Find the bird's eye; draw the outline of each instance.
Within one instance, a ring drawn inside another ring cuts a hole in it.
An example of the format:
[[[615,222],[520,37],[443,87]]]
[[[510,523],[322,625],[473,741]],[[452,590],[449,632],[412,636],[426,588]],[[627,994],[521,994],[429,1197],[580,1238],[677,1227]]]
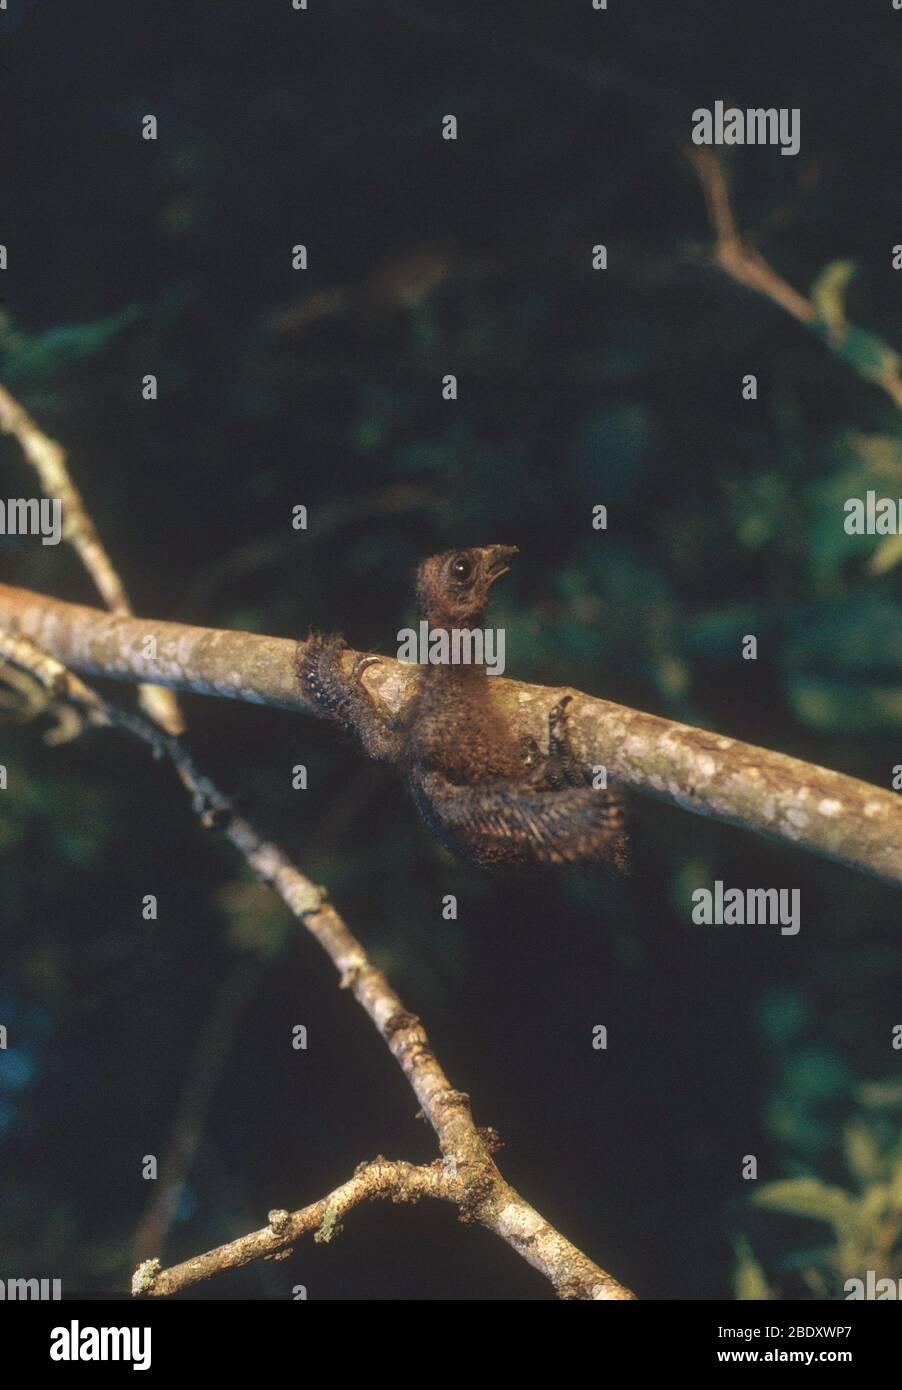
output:
[[[469,578],[472,568],[470,561],[463,557],[458,557],[453,562],[451,566],[451,572],[456,579],[464,581]]]

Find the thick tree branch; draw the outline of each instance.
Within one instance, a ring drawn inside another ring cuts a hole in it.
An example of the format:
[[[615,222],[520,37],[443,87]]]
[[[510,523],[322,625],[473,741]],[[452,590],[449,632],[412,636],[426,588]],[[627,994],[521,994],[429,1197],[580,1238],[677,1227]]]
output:
[[[902,799],[893,792],[789,756],[571,691],[574,699],[568,710],[568,732],[575,752],[587,771],[603,764],[609,776],[638,791],[844,863],[895,884],[902,884]],[[0,584],[0,627],[26,636],[73,670],[121,680],[155,682],[179,690],[237,699],[314,714],[319,713],[302,695],[295,674],[298,644],[290,640],[111,615]],[[547,716],[565,690],[493,678],[492,695],[510,726],[542,743],[547,737]],[[419,683],[417,670],[387,657],[364,673],[368,688],[386,719],[401,724]],[[349,651],[344,658],[349,672],[361,654]],[[148,637],[154,637],[155,657],[146,656]]]
[[[261,838],[248,820],[238,815],[228,799],[198,767],[183,740],[162,733],[155,725],[108,702],[27,637],[6,631],[0,622],[0,659],[31,673],[54,701],[73,704],[92,725],[117,725],[145,741],[156,754],[170,757],[205,826],[221,830],[327,952],[340,974],[342,987],[349,988],[372,1020],[407,1079],[437,1137],[443,1160],[437,1169],[404,1169],[404,1182],[398,1188],[398,1164],[387,1178],[388,1190],[378,1192],[379,1176],[369,1164],[356,1174],[350,1194],[343,1188],[326,1200],[320,1219],[327,1239],[353,1197],[429,1191],[455,1202],[464,1221],[477,1221],[498,1235],[550,1281],[560,1298],[624,1300],[634,1296],[560,1234],[505,1181],[492,1158],[494,1135],[475,1126],[467,1095],[454,1089],[435,1056],[419,1018],[408,1012],[383,973],[372,964],[362,946],[327,899],[326,893],[303,875],[278,846]],[[178,1272],[158,1272],[154,1261],[144,1262],[136,1275],[142,1293],[171,1292],[215,1272],[269,1253],[266,1233],[258,1232],[178,1267]],[[298,1234],[309,1228],[320,1203],[297,1214]]]

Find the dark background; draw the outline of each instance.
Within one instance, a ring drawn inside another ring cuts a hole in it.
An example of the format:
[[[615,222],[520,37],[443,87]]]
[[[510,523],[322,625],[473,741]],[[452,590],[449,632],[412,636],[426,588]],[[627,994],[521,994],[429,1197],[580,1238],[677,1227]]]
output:
[[[3,139],[1,379],[69,451],[70,466],[140,614],[290,636],[340,628],[355,646],[393,653],[417,560],[449,545],[513,541],[523,550],[492,611],[507,631],[507,674],[575,687],[788,752],[887,786],[902,752],[900,565],[870,566],[880,540],[844,535],[846,497],[902,494],[901,418],[888,399],[777,308],[705,266],[705,204],[684,151],[697,105],[801,107],[801,154],[788,159],[772,148],[727,151],[737,214],[776,269],[804,293],[838,259],[856,262],[846,307],[853,320],[902,347],[902,300],[890,253],[901,237],[902,16],[888,2],[622,4],[364,0],[157,3],[13,1],[0,20]],[[326,725],[275,711],[186,696],[193,741],[206,764],[332,898],[427,1027],[443,1066],[505,1140],[503,1171],[549,1219],[644,1298],[837,1297],[849,1275],[902,1275],[902,1082],[889,1034],[899,1020],[899,894],[836,865],[645,800],[635,805],[637,874],[623,886],[588,870],[522,875],[476,871],[453,861],[430,839],[396,780]],[[0,1056],[0,1277],[60,1276],[70,1291],[126,1288],[137,1226],[157,1187],[141,1180],[142,1155],[167,1153],[188,1095],[200,1142],[164,1249],[169,1264],[321,1196],[374,1154],[429,1160],[435,1148],[400,1073],[327,961],[228,848],[199,829],[171,772],[117,733],[46,748],[36,726],[0,729],[10,784],[0,799],[0,1015],[11,1040]],[[339,1239],[204,1285],[201,1296],[282,1297],[302,1282],[312,1298],[550,1298],[547,1285],[493,1237],[430,1205],[356,1210]],[[801,888],[802,932],[694,926],[689,894],[718,877],[728,885]],[[97,601],[73,552],[8,537],[0,555],[3,579],[77,601]],[[760,1183],[810,1178],[763,1211],[739,1173],[744,1154],[758,1155]],[[12,440],[0,448],[5,497],[36,489]],[[739,659],[743,634],[759,636],[758,662]],[[591,271],[591,246],[608,245],[609,271]],[[308,764],[309,790],[289,789],[294,763]],[[458,374],[460,400],[441,400],[444,373]],[[309,531],[290,530],[294,504],[310,508]],[[291,270],[290,247],[308,245],[309,270]],[[759,400],[740,399],[744,373],[758,374]],[[144,894],[159,895],[159,921],[141,920]],[[443,894],[458,895],[459,921],[441,920]],[[439,138],[444,114],[458,115],[459,140]],[[159,401],[140,399],[147,372],[159,376]],[[295,1023],[309,1028],[307,1052],[289,1046]],[[155,144],[139,138],[146,113],[160,122]],[[608,505],[609,530],[592,531],[596,503]],[[606,1053],[590,1046],[596,1023],[610,1030]]]

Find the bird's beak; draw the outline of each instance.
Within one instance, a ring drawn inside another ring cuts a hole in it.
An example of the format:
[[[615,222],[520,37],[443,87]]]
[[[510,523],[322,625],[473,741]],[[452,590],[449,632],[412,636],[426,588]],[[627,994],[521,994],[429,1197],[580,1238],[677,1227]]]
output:
[[[509,571],[509,565],[505,562],[518,553],[518,547],[497,545],[488,548],[490,554],[488,570],[488,577],[490,584]]]

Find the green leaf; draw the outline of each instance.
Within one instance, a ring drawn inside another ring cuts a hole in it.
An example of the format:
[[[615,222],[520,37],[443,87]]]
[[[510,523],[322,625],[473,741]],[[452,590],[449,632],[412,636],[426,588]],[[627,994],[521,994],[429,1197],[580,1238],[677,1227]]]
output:
[[[891,1178],[889,1193],[891,1204],[894,1210],[902,1212],[902,1158],[899,1158],[894,1165]]]
[[[901,534],[886,537],[872,554],[867,565],[868,572],[875,575],[885,574],[902,561],[902,532]]]
[[[902,364],[902,357],[885,341],[869,331],[848,322],[845,310],[845,295],[856,268],[853,261],[844,260],[830,263],[822,272],[813,285],[810,297],[815,310],[814,331],[825,340],[830,349],[859,375],[868,380],[876,380],[896,374]]]
[[[105,318],[88,323],[70,324],[50,328],[39,334],[28,334],[12,329],[8,317],[0,326],[0,346],[4,376],[11,382],[22,383],[32,386],[53,383],[71,367],[96,356],[104,350],[142,315],[137,306],[131,305]]]
[[[855,556],[868,561],[868,568],[873,574],[876,552],[883,548],[879,537],[851,534],[845,530],[845,502],[853,497],[863,498],[868,490],[873,490],[879,495],[902,496],[902,441],[892,436],[848,433],[832,449],[831,466],[806,490],[807,520],[805,540],[817,577],[824,582],[833,579],[842,565]],[[898,539],[890,536],[884,544]]]
[[[869,380],[876,380],[896,374],[902,364],[902,357],[888,344],[876,335],[852,325],[846,329],[842,342],[831,344],[836,355],[850,366],[861,376]]]
[[[873,1231],[882,1222],[891,1206],[891,1189],[889,1183],[873,1183],[863,1194],[858,1204],[860,1220],[863,1229]]]
[[[786,684],[787,699],[797,718],[810,727],[827,732],[843,731],[868,732],[902,728],[902,687],[884,686],[865,686],[820,677],[799,675],[789,677]]]
[[[883,1168],[883,1160],[880,1148],[872,1132],[865,1124],[853,1123],[847,1127],[844,1135],[846,1159],[850,1171],[860,1182],[865,1183],[879,1175]]]
[[[812,286],[810,297],[817,316],[818,324],[824,328],[831,342],[839,340],[846,331],[845,298],[848,287],[856,271],[855,263],[849,259],[830,262],[822,271]]]
[[[822,1221],[830,1225],[839,1233],[848,1234],[856,1225],[856,1203],[843,1189],[825,1183],[814,1177],[801,1177],[771,1183],[757,1192],[753,1199],[755,1205],[773,1211]]]
[[[773,1300],[775,1296],[768,1284],[761,1266],[755,1258],[747,1241],[740,1239],[735,1242],[736,1259],[733,1276],[734,1297],[739,1301],[762,1301]]]

